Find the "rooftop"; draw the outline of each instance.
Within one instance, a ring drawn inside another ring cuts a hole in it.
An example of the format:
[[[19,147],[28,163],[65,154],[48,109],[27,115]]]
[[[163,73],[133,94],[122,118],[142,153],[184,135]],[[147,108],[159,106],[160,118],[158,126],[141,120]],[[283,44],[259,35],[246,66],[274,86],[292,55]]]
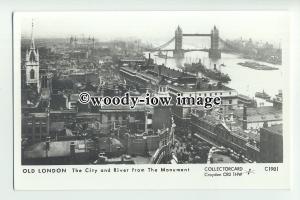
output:
[[[71,94],[70,96],[70,100],[68,101],[78,101],[79,95],[80,94]]]
[[[262,128],[265,129],[272,133],[280,135],[282,135],[283,129],[283,128],[282,124],[276,124],[278,125],[273,125],[269,127],[264,128],[266,127]]]
[[[75,142],[75,153],[81,153],[85,152],[85,144],[84,140],[78,140],[74,141],[58,141],[50,142],[50,147],[48,151],[48,157],[65,157],[70,155],[70,146],[71,142]],[[46,156],[46,142],[41,142],[34,144],[26,148],[24,152],[24,157],[28,159],[33,158],[45,158]]]
[[[212,163],[236,163],[231,157],[223,154],[217,153],[213,153],[211,159],[212,157]]]
[[[222,126],[225,128],[232,134],[245,139],[253,139],[257,141],[259,141],[260,140],[259,135],[256,130],[243,130],[242,127],[242,123],[239,121],[235,119],[230,120],[225,118],[223,121],[222,117],[220,118],[221,115],[219,114],[217,110],[212,110],[211,113],[210,113],[205,116],[198,116],[201,120],[206,122],[213,126]]]
[[[251,108],[247,108],[247,121],[249,122],[268,121],[275,121],[282,120],[282,111],[277,109],[272,106],[265,106],[263,107]],[[244,117],[243,116],[243,109],[239,109],[234,111],[234,115],[238,116],[240,118]]]
[[[204,83],[196,84],[195,82],[193,83],[184,83],[180,80],[176,81],[174,81],[170,87],[171,87],[182,92],[189,92],[206,91],[229,91],[233,90],[233,89],[223,85],[212,84]]]
[[[121,67],[126,71],[132,73],[137,73],[144,78],[146,77],[150,79],[155,80],[163,85],[164,85],[168,84],[170,88],[172,88],[179,91],[180,92],[187,92],[208,91],[227,91],[234,90],[222,84],[213,84],[209,83],[209,81],[202,78],[197,78],[196,76],[189,73],[185,73],[181,71],[165,67],[166,66],[160,66],[161,71],[160,74],[161,77],[159,77],[159,67],[154,65],[152,69],[147,69],[143,71],[134,70],[133,68],[129,67]]]
[[[43,113],[30,113],[30,116],[32,116],[36,118],[46,118],[47,117],[47,113],[45,112]]]

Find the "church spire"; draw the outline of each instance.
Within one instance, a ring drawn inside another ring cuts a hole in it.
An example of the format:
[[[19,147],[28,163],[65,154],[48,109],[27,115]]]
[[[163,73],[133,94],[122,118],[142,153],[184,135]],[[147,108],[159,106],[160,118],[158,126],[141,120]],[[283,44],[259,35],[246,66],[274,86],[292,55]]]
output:
[[[26,72],[26,84],[29,85],[35,85],[38,92],[40,92],[40,82],[39,63],[39,56],[38,49],[36,49],[34,41],[34,24],[32,19],[32,23],[31,42],[30,47],[26,52],[25,68]]]
[[[32,18],[32,26],[31,39],[31,44],[30,49],[34,50],[35,49],[34,38],[33,32],[34,30],[34,23]]]

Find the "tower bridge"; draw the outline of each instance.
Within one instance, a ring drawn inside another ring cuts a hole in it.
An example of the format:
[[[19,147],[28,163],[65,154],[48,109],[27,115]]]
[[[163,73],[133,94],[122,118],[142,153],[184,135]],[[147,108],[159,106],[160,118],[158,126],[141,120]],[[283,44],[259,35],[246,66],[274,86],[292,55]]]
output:
[[[151,50],[154,51],[172,51],[175,58],[183,58],[185,52],[196,51],[204,51],[209,53],[209,58],[214,59],[220,59],[221,57],[221,51],[219,48],[219,41],[223,41],[219,38],[219,30],[214,26],[210,33],[198,34],[200,33],[183,33],[183,32],[180,26],[179,25],[175,31],[175,36],[170,40],[164,44],[160,46],[153,49]],[[210,48],[192,49],[183,49],[183,37],[209,37],[210,39]],[[173,42],[174,40],[175,42],[175,48],[173,49],[163,49]]]

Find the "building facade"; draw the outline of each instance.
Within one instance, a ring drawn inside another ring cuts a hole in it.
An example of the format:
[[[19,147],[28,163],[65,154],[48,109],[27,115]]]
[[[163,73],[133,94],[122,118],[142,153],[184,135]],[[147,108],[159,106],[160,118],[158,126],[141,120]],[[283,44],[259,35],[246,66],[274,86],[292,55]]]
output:
[[[261,151],[260,155],[261,162],[270,163],[279,163],[283,162],[283,143],[282,128],[283,128],[282,124],[277,125],[267,126],[267,124],[266,123],[264,127],[260,129],[260,141],[261,145],[260,151]]]

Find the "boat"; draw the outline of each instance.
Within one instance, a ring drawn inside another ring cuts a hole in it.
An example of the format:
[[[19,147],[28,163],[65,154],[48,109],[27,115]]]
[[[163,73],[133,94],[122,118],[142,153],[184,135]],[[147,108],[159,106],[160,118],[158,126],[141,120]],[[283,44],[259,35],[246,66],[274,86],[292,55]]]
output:
[[[278,68],[272,67],[262,64],[255,62],[243,62],[245,63],[240,62],[238,63],[237,64],[241,66],[251,68],[249,69],[262,70],[278,70]]]
[[[257,92],[255,93],[255,97],[267,100],[270,100],[271,96],[269,95],[263,90],[262,92]]]
[[[231,81],[231,79],[228,74],[225,74],[218,70],[214,70],[206,68],[205,66],[200,63],[195,63],[189,64],[185,63],[184,66],[186,71],[192,73],[196,73],[200,72],[201,73],[205,76],[211,79],[219,81],[223,83],[227,83]]]

